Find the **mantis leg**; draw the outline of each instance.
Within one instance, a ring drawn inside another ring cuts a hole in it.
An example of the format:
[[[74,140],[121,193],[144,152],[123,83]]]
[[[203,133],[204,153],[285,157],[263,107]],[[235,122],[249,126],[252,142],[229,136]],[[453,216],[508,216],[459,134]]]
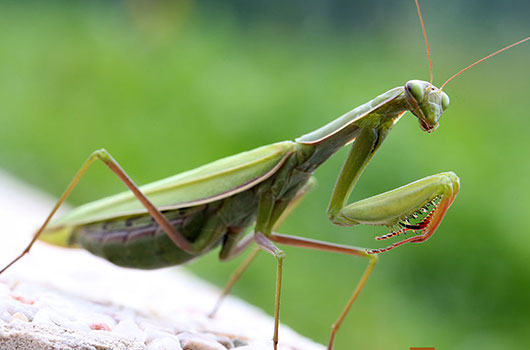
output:
[[[98,159],[104,162],[123,182],[134,194],[137,198],[145,207],[154,220],[162,227],[174,243],[181,249],[189,253],[193,254],[194,250],[192,244],[174,228],[164,216],[139,189],[138,187],[125,172],[114,158],[103,148],[92,153],[89,158],[85,161],[55,205],[50,213],[41,226],[34,235],[32,239],[24,251],[0,271],[2,273],[29,252],[33,245],[45,229],[51,219],[59,208],[64,202],[93,162]]]
[[[352,295],[335,323],[333,324],[330,339],[328,346],[328,350],[332,349],[335,337],[342,323],[349,311],[351,307],[363,288],[378,260],[377,254],[368,254],[365,249],[356,247],[336,244],[292,236],[275,233],[269,238],[273,241],[282,244],[310,249],[326,251],[352,255],[371,259],[361,278],[357,284]]]
[[[280,300],[282,281],[283,262],[285,258],[285,253],[280,249],[274,245],[268,237],[260,233],[255,233],[255,239],[257,243],[261,248],[270,253],[274,256],[277,261],[277,267],[276,288],[275,292],[274,327],[273,342],[274,346],[274,350],[277,350],[278,340],[279,316]]]
[[[214,318],[222,302],[250,264],[253,262],[261,249],[257,246],[234,272],[225,286],[211,313],[209,315],[210,318]],[[288,215],[294,210],[305,196],[308,193],[315,187],[316,181],[312,176],[307,184],[300,190],[287,206],[287,207],[276,221],[273,228],[278,228]],[[237,244],[231,241],[231,244],[224,244],[220,254],[220,260],[227,260],[237,256],[249,246],[254,240],[254,235],[249,235]],[[231,238],[229,235],[227,239]]]
[[[411,242],[419,243],[428,239],[436,230],[459,190],[459,179],[454,173],[448,172],[430,176],[391,191],[347,205],[347,201],[362,172],[381,144],[388,130],[365,127],[360,132],[341,171],[334,190],[328,210],[328,216],[333,223],[344,226],[351,226],[363,224],[387,226],[391,231],[388,235],[377,237],[377,239],[385,239],[399,235],[408,231],[415,231],[420,233],[384,248],[367,250],[368,253],[379,253],[387,251],[406,243]]]

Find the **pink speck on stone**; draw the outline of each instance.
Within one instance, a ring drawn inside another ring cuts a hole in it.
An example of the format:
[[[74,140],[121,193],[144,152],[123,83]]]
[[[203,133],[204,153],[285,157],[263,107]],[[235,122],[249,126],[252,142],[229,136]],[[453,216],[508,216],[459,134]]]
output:
[[[35,303],[35,300],[27,298],[23,296],[12,296],[12,298],[16,300],[25,304],[32,305]]]
[[[111,331],[111,328],[105,323],[94,323],[90,325],[89,328],[93,330],[98,330]]]

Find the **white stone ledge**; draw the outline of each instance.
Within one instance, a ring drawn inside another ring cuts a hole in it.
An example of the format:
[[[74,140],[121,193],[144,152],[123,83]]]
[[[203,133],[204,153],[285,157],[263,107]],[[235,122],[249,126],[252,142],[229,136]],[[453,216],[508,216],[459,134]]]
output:
[[[0,349],[65,350],[119,350],[123,349],[176,350],[221,350],[233,348],[240,350],[272,350],[273,320],[262,311],[234,297],[228,297],[216,318],[212,320],[206,316],[214,304],[219,293],[218,289],[178,268],[147,271],[119,268],[84,251],[58,248],[37,242],[31,253],[0,277]],[[25,247],[35,229],[44,219],[54,204],[53,199],[20,183],[0,171],[0,217],[3,225],[0,231],[0,265],[4,266]],[[285,326],[280,326],[280,350],[324,350],[323,346],[304,338]]]

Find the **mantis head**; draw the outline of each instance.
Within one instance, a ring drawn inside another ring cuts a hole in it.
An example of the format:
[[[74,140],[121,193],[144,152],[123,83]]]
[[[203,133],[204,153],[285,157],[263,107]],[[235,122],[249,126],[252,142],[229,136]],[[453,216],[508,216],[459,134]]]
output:
[[[430,83],[419,80],[411,80],[406,83],[404,87],[406,99],[409,105],[409,109],[418,119],[422,130],[429,132],[435,131],[439,124],[439,119],[441,115],[449,106],[449,96],[442,91],[446,84],[462,73],[474,66],[498,54],[518,45],[530,40],[530,36],[496,51],[464,68],[452,76],[443,83],[439,89],[432,85],[433,75],[432,64],[427,36],[418,0],[415,0],[415,2],[422,29],[426,47],[430,71]]]
[[[431,83],[425,81],[415,80],[411,80],[406,83],[404,88],[405,96],[410,108],[409,110],[417,117],[420,124],[421,129],[428,132],[432,132],[438,127],[441,114],[448,108],[450,102],[448,95],[432,85]]]

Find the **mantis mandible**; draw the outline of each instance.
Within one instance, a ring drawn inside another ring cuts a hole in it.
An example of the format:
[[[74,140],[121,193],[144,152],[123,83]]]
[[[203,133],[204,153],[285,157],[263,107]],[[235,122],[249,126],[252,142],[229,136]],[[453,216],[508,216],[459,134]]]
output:
[[[379,254],[404,244],[425,242],[434,234],[459,191],[459,178],[451,171],[426,177],[396,189],[349,204],[349,197],[363,171],[394,126],[408,110],[417,118],[421,129],[430,133],[437,129],[441,115],[449,107],[449,98],[442,88],[454,77],[483,60],[530,39],[529,37],[493,53],[460,71],[438,88],[432,85],[432,68],[430,81],[410,80],[403,86],[393,88],[316,130],[291,141],[284,141],[225,158],[195,169],[153,183],[138,187],[108,152],[102,149],[93,153],[77,173],[25,250],[0,272],[4,271],[30,251],[37,239],[64,247],[81,247],[120,266],[151,269],[181,264],[203,255],[220,246],[219,260],[228,260],[237,256],[255,242],[258,246],[232,278],[222,295],[227,292],[260,249],[270,252],[277,261],[273,345],[277,349],[278,339],[279,311],[284,253],[276,244],[280,244],[352,255],[368,259],[368,265],[332,329],[328,349],[332,349],[337,331],[376,265]],[[390,232],[376,238],[383,241],[409,232],[413,234],[386,247],[370,249],[341,245],[278,233],[277,227],[314,186],[316,169],[336,152],[350,143],[351,149],[336,182],[327,213],[331,223],[344,226],[367,225],[386,226]],[[129,191],[86,204],[55,220],[50,220],[95,160],[101,160],[123,181]]]

